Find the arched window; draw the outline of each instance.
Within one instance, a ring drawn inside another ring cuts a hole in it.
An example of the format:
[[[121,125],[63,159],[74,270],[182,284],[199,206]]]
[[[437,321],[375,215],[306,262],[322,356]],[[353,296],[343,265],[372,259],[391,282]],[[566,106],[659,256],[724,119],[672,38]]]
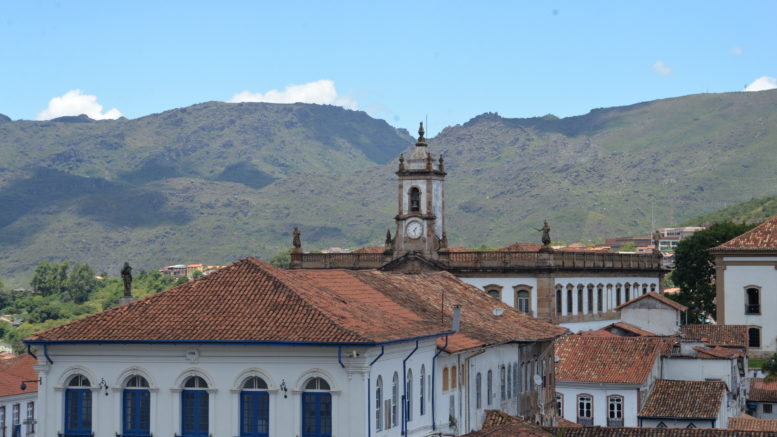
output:
[[[304,386],[305,390],[302,395],[302,433],[301,437],[308,437],[331,436],[332,432],[332,401],[329,382],[320,377],[313,377],[308,380]]]
[[[577,412],[577,419],[578,423],[585,426],[589,426],[593,425],[593,417],[592,413],[593,399],[591,395],[586,394],[582,394],[577,396],[577,401],[578,405]]]
[[[573,313],[573,290],[572,285],[569,285],[567,291],[567,315],[572,315]]]
[[[597,312],[601,313],[602,311],[603,313],[603,297],[604,295],[603,290],[603,286],[604,285],[600,284],[597,287]]]
[[[421,416],[425,415],[425,393],[426,383],[425,381],[426,377],[425,366],[422,364],[420,374],[419,395],[419,411]]]
[[[615,292],[616,294],[616,307],[621,305],[622,301],[621,297],[622,291],[621,284],[616,284]]]
[[[450,385],[451,389],[455,389],[457,386],[457,367],[458,366],[454,365],[451,368],[451,383]]]
[[[392,427],[397,426],[398,422],[398,412],[397,408],[399,397],[398,378],[398,374],[395,372],[392,379],[392,385],[391,422]]]
[[[516,307],[521,311],[528,314],[530,312],[529,297],[529,291],[525,290],[517,290],[516,293]]]
[[[623,397],[621,396],[614,395],[607,398],[608,407],[607,426],[622,427],[624,423],[623,420]]]
[[[498,285],[494,284],[489,284],[484,287],[485,292],[490,296],[501,301],[502,291],[502,287]]]
[[[746,303],[745,314],[760,314],[760,290],[755,287],[748,287],[746,290],[746,297],[747,301]]]
[[[562,290],[561,286],[557,286],[556,293],[556,311],[558,315],[562,314],[563,303],[562,296]]]
[[[406,405],[406,412],[407,422],[412,421],[413,415],[413,378],[412,369],[408,369],[406,376],[406,391],[405,395]]]
[[[492,370],[488,370],[487,375],[487,405],[491,405],[492,404],[493,392],[493,379]]]
[[[650,292],[656,292],[656,284],[652,283],[654,284],[650,284]]]
[[[583,304],[584,288],[582,284],[579,284],[578,287],[577,300],[577,304],[578,314],[582,314],[586,311]]]
[[[444,367],[442,373],[442,390],[446,392],[449,388],[449,371],[448,367]]]
[[[261,377],[253,376],[248,378],[244,381],[240,395],[240,437],[267,437],[269,432],[269,395],[267,391],[268,387],[267,384]]]
[[[481,400],[482,392],[482,388],[481,373],[478,372],[476,375],[476,408],[478,409],[482,408],[482,398]]]
[[[648,284],[644,283],[642,285],[642,295],[647,294],[648,290]]]
[[[420,190],[416,187],[412,187],[409,192],[410,202],[410,212],[420,212],[420,206],[421,202],[420,197]]]
[[[69,379],[65,393],[65,434],[82,435],[92,435],[92,394],[90,382],[86,377],[80,374],[76,374]]]
[[[381,431],[383,428],[383,417],[382,413],[383,403],[383,383],[382,376],[378,376],[376,381],[375,394],[375,415],[376,431]]]
[[[500,368],[500,400],[504,401],[506,398],[506,371],[505,366],[502,365]]]
[[[146,379],[139,375],[133,375],[128,378],[125,383],[122,395],[123,425],[123,435],[137,435],[146,436],[150,435],[150,396],[149,385]]]
[[[624,292],[625,294],[624,298],[624,302],[628,302],[631,298],[630,294],[631,286],[628,282],[624,286]]]
[[[587,289],[587,312],[592,315],[594,308],[594,295],[593,290],[594,286],[592,284],[588,284]]]
[[[184,381],[181,397],[182,412],[181,437],[206,437],[209,433],[209,396],[207,390],[208,386],[205,380],[199,376],[191,376]]]
[[[752,348],[760,348],[761,346],[760,332],[760,328],[756,327],[750,327],[748,330],[748,334],[749,342],[748,346]]]

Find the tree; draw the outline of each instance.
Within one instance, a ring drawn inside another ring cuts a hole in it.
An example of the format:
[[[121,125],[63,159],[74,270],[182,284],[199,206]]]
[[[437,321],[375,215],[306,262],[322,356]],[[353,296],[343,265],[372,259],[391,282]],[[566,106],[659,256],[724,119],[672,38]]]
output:
[[[715,270],[712,257],[709,250],[753,228],[756,225],[736,224],[732,222],[723,222],[713,224],[707,229],[697,232],[691,236],[679,242],[674,254],[676,267],[672,275],[672,282],[682,290],[673,298],[678,302],[688,307],[688,323],[704,323],[707,317],[716,317],[715,294]]]
[[[283,268],[288,268],[291,263],[291,249],[287,249],[280,252],[274,256],[270,259],[270,263],[275,266]]]
[[[91,267],[86,264],[80,264],[76,263],[67,280],[67,292],[73,302],[80,304],[86,301],[92,293],[94,293],[98,288],[98,282]]]
[[[766,376],[763,380],[767,383],[777,380],[777,352],[771,358],[765,361],[762,365],[762,370]]]

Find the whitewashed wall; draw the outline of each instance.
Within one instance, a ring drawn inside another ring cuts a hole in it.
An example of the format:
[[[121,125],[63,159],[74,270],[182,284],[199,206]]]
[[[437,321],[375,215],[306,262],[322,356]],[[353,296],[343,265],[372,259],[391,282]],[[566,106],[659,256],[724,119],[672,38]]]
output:
[[[461,280],[482,289],[490,285],[496,285],[502,288],[501,294],[502,302],[512,307],[516,307],[514,287],[521,285],[530,287],[530,299],[531,315],[536,317],[537,311],[537,280],[535,277],[523,276],[506,276],[504,277],[460,277]]]
[[[26,436],[43,435],[39,433],[31,433],[33,429],[37,430],[37,425],[33,425],[32,430],[28,424],[24,424],[27,418],[27,406],[29,402],[34,402],[34,419],[37,420],[40,416],[38,411],[37,398],[37,393],[34,392],[16,395],[0,397],[0,407],[5,407],[5,435],[0,429],[0,435],[12,436],[13,424],[13,406],[19,404],[19,422],[21,425],[21,435]]]
[[[724,272],[725,324],[732,324],[751,325],[761,327],[761,351],[777,352],[777,318],[773,317],[768,309],[777,307],[777,270],[772,266],[750,266],[728,265]],[[761,302],[761,315],[751,315],[745,314],[746,290],[747,286],[758,286],[761,290],[760,296]],[[756,262],[777,260],[775,257],[732,258],[724,258],[724,261],[749,261]]]
[[[607,416],[608,410],[607,397],[614,395],[623,396],[623,405],[624,427],[638,427],[637,417],[638,411],[638,398],[639,386],[620,384],[598,384],[585,385],[556,382],[556,392],[563,395],[563,415],[565,419],[577,423],[577,395],[586,394],[593,396],[593,410],[594,426],[607,426]]]

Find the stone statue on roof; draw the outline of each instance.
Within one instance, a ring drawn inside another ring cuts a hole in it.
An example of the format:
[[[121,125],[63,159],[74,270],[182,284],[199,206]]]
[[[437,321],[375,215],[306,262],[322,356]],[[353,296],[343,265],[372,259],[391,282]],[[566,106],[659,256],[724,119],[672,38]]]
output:
[[[121,271],[121,274],[124,286],[124,297],[132,297],[131,293],[132,281],[132,273],[131,275],[132,269],[127,261],[125,262],[123,267]]]
[[[550,246],[551,240],[550,236],[550,232],[551,228],[549,226],[547,220],[545,220],[542,228],[538,229],[535,228],[535,230],[542,233],[542,235],[541,240],[544,246]]]
[[[300,249],[301,247],[300,230],[296,227],[294,227],[293,234],[293,247],[296,249]]]

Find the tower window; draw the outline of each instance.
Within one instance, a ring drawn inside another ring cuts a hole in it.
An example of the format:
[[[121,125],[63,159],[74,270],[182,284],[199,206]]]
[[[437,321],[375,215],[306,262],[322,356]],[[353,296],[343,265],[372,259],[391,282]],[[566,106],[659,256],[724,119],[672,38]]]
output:
[[[420,212],[420,190],[416,187],[412,187],[409,194],[410,200],[410,212]]]

